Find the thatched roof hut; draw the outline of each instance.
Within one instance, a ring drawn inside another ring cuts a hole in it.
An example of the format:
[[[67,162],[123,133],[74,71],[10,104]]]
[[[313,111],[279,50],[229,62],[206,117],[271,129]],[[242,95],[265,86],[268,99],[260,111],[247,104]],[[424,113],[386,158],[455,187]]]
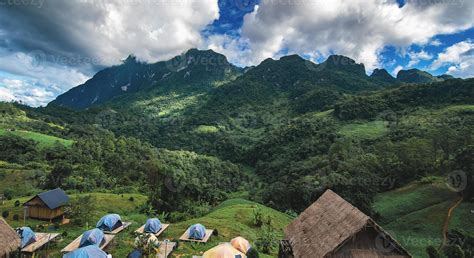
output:
[[[342,198],[331,190],[327,190],[318,200],[307,209],[285,229],[286,243],[290,245],[285,247],[286,250],[291,250],[292,254],[281,255],[284,257],[335,257],[411,257],[411,255],[386,232],[379,226],[368,216]]]
[[[20,246],[20,239],[18,235],[15,230],[10,227],[6,221],[2,218],[0,218],[0,257],[8,257],[10,253],[11,253],[17,250]]]

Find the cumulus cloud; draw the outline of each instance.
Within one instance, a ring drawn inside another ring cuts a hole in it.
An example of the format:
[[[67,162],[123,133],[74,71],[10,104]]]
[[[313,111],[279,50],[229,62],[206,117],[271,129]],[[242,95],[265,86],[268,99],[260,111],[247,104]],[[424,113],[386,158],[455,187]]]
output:
[[[245,15],[241,36],[250,43],[248,57],[254,64],[268,57],[274,57],[284,51],[312,56],[326,56],[333,53],[346,55],[364,63],[370,70],[380,65],[380,54],[385,46],[393,46],[399,48],[405,48],[413,44],[423,45],[433,42],[434,35],[455,33],[472,27],[474,23],[473,12],[474,1],[410,1],[401,8],[395,0],[350,0],[262,0],[252,13]]]
[[[33,101],[34,96],[28,99],[30,105],[43,104],[68,89],[82,82],[103,67],[117,64],[129,54],[133,54],[141,60],[152,62],[166,59],[179,54],[188,49],[202,44],[201,31],[220,16],[217,0],[78,0],[59,1],[51,0],[39,1],[35,0],[28,5],[6,2],[0,5],[0,69],[14,76],[22,76],[26,89],[35,86],[52,94],[37,91],[34,95],[39,99]],[[3,93],[7,87],[10,93],[1,95],[15,98],[26,97],[23,93],[11,90],[12,84],[3,83]]]
[[[447,65],[449,66],[448,73],[454,76],[464,78],[470,77],[474,77],[474,43],[470,39],[465,41],[459,42],[453,45],[448,47],[442,52],[438,54],[434,62],[432,63],[431,68],[434,70]]]
[[[423,50],[419,52],[416,52],[412,51],[408,52],[408,57],[409,55],[410,60],[407,66],[410,67],[412,67],[420,63],[420,61],[424,60],[425,61],[430,60],[434,57],[431,54]]]

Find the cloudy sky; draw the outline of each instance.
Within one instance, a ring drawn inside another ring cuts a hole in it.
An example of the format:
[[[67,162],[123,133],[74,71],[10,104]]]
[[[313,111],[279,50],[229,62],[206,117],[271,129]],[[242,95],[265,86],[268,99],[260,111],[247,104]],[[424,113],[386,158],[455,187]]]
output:
[[[241,66],[254,65],[269,57],[277,58],[283,55],[296,53],[315,62],[322,62],[329,54],[343,54],[365,64],[368,71],[382,67],[395,75],[400,69],[417,68],[436,74],[448,73],[461,78],[474,77],[474,1],[468,0],[225,0],[0,0],[0,101],[18,100],[33,106],[45,105],[59,94],[84,82],[104,67],[120,63],[122,59],[132,53],[144,61],[153,62],[168,59],[190,48],[211,49],[224,54],[235,64]]]

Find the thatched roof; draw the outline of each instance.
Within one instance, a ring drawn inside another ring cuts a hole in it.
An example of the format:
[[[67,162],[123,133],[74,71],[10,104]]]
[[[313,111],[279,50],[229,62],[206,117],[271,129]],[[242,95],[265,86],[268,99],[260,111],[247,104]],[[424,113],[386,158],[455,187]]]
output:
[[[20,239],[15,230],[10,227],[6,221],[2,218],[0,218],[0,257],[8,256],[8,254],[18,249],[20,245]]]
[[[371,218],[349,203],[331,190],[327,190],[320,198],[307,209],[285,229],[285,234],[287,239],[291,243],[294,257],[324,257],[335,252],[340,247],[352,236],[363,230],[367,226],[372,226],[378,231],[383,231]],[[398,249],[400,249],[409,256],[407,252],[396,243]]]

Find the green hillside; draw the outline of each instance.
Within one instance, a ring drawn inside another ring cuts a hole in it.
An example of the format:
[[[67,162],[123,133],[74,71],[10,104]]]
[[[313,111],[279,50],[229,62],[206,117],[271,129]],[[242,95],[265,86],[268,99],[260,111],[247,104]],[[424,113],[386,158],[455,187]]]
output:
[[[256,207],[260,207],[264,215],[272,218],[272,226],[276,231],[275,239],[281,239],[283,235],[283,228],[287,226],[291,220],[289,216],[259,204],[241,199],[233,199],[224,202],[208,214],[201,217],[172,224],[159,239],[177,240],[191,224],[202,223],[208,228],[218,230],[218,236],[213,236],[207,244],[198,244],[180,243],[179,248],[174,252],[174,256],[187,257],[198,255],[222,242],[227,242],[238,235],[248,239],[254,246],[262,229],[255,226],[253,220],[253,212]],[[94,210],[89,214],[87,221],[90,229],[100,217],[108,213],[117,213],[121,215],[123,220],[133,222],[128,230],[116,236],[112,245],[107,250],[115,257],[125,257],[133,248],[133,242],[135,238],[133,231],[145,223],[147,216],[137,213],[137,207],[143,204],[147,198],[143,195],[131,194],[118,194],[93,193],[89,194],[74,194],[70,196],[73,203],[79,196],[92,195]],[[56,229],[41,228],[42,221],[27,220],[26,225],[33,227],[39,226],[43,232],[67,232],[62,241],[49,246],[50,255],[57,255],[61,249],[86,230],[86,226],[78,226],[73,224],[63,225]],[[12,218],[14,214],[22,215],[22,207],[14,207],[14,202],[18,200],[22,203],[28,200],[28,198],[21,198],[9,201],[0,206],[0,211],[10,210],[8,221],[12,227],[24,226],[22,221],[14,221]],[[273,249],[272,256],[261,255],[261,257],[272,257],[276,255],[277,249]]]
[[[0,135],[4,135],[9,134],[32,140],[38,143],[39,147],[43,148],[46,147],[51,147],[55,145],[56,144],[61,144],[67,147],[70,147],[73,143],[75,141],[69,140],[68,140],[57,137],[44,134],[35,132],[20,130],[15,130],[1,129],[0,127]]]
[[[405,247],[416,257],[426,257],[426,248],[429,246],[440,247],[443,240],[443,227],[449,208],[454,205],[459,198],[459,196],[448,188],[443,178],[431,178],[391,191],[377,195],[374,204],[374,208],[381,216],[378,222],[388,231]],[[473,203],[463,203],[454,210],[454,214],[449,225],[449,230],[457,230],[466,231],[472,233],[469,229],[474,228],[474,218],[471,212],[474,208]]]

